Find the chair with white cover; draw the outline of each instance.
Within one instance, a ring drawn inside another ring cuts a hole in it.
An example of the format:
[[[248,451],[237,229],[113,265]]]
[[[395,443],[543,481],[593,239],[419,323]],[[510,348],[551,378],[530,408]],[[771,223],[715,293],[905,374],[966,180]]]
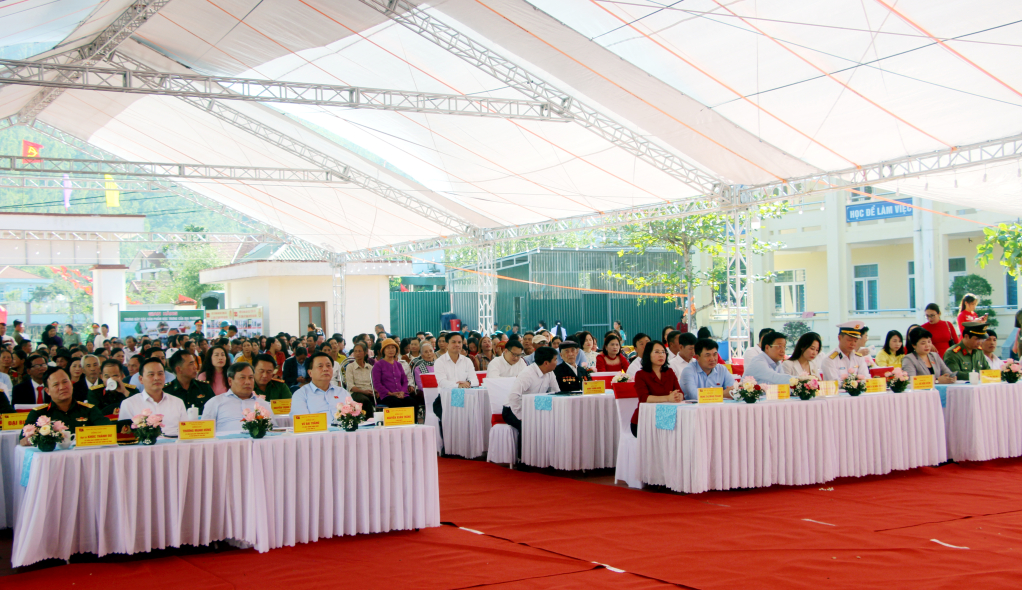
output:
[[[430,373],[425,373],[421,375],[421,379],[425,405],[425,425],[432,426],[436,429],[436,434],[437,452],[440,453],[443,448],[443,441],[440,432],[440,425],[439,420],[433,410],[433,404],[440,392],[437,379],[435,375]]]
[[[489,434],[487,456],[487,461],[502,464],[515,465],[517,458],[518,438],[519,434],[517,430],[504,422],[502,412],[507,403],[510,390],[516,380],[515,378],[493,378],[486,381],[486,387],[491,407],[491,428]]]
[[[630,487],[641,488],[639,459],[638,455],[639,449],[638,440],[631,432],[631,418],[639,404],[634,383],[626,382],[624,383],[614,383],[613,387],[621,431],[618,445],[615,472],[615,483],[620,480],[626,482]]]

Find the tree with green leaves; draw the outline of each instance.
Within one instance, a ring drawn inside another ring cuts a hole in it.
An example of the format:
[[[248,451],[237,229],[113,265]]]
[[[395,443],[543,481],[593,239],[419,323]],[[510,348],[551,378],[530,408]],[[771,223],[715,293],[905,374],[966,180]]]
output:
[[[538,248],[579,248],[592,246],[599,236],[593,231],[581,231],[564,234],[545,236],[498,242],[494,244],[496,260],[511,255],[529,251]],[[449,249],[444,252],[444,265],[464,268],[477,264],[477,246]]]
[[[714,292],[720,291],[726,281],[726,264],[724,260],[727,249],[733,245],[736,239],[744,240],[744,236],[729,235],[726,222],[730,214],[705,213],[623,227],[618,234],[620,243],[640,254],[653,249],[666,249],[680,255],[682,264],[658,269],[654,272],[634,270],[607,271],[607,275],[622,281],[636,290],[654,289],[665,294],[665,298],[675,298],[679,308],[689,308],[697,304],[691,296],[699,286],[710,286]],[[740,215],[739,223],[743,226],[748,215],[764,219],[780,217],[789,211],[788,204],[783,202],[758,207]],[[784,247],[781,243],[764,241],[752,236],[750,254],[764,254]],[[694,258],[698,252],[709,254],[713,261],[709,268],[697,270]],[[689,319],[690,329],[696,327],[694,317]],[[754,280],[764,280],[769,277],[754,277]],[[712,305],[711,301],[704,304],[702,308]],[[626,251],[622,250],[618,255],[623,257]]]
[[[177,302],[179,294],[197,300],[204,292],[221,289],[223,285],[202,283],[200,279],[200,272],[212,268],[223,265],[226,261],[224,254],[216,248],[208,244],[193,244],[195,245],[165,247],[164,251],[168,257],[167,267],[171,270],[170,284],[158,295],[159,302],[172,303]]]
[[[1002,252],[999,263],[1012,276],[1017,278],[1022,270],[1022,224],[1018,223],[1007,224],[1002,223],[995,227],[984,228],[984,241],[977,246],[977,263],[983,268],[994,259],[997,246],[1001,248]]]

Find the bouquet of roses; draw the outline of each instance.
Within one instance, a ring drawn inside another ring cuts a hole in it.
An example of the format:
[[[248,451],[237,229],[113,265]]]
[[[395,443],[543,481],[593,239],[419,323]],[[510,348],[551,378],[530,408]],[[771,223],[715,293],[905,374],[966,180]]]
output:
[[[148,445],[155,444],[156,439],[162,434],[162,414],[154,414],[150,409],[146,408],[139,414],[132,417],[131,429],[141,444]]]
[[[48,416],[40,416],[37,420],[35,425],[27,424],[22,428],[22,436],[26,439],[41,451],[48,452],[54,450],[57,444],[69,440],[70,436],[70,432],[62,421],[52,421]]]
[[[1009,360],[1002,366],[1001,371],[1002,381],[1009,383],[1016,383],[1022,375],[1022,364],[1018,361],[1013,361]]]
[[[863,378],[859,378],[854,371],[849,373],[841,382],[841,386],[850,396],[857,396],[865,392],[867,385],[867,380]]]
[[[612,383],[619,383],[628,382],[629,378],[627,374],[622,370],[618,375],[615,375],[612,379]]]
[[[759,399],[765,395],[765,391],[756,381],[753,377],[749,376],[744,379],[735,390],[733,395],[747,403],[754,403]]]
[[[893,371],[889,372],[886,376],[887,385],[892,391],[897,393],[902,392],[906,389],[910,381],[909,375],[902,368],[894,368]]]
[[[799,376],[790,380],[791,392],[796,395],[802,400],[809,400],[814,398],[820,389],[820,385],[817,377],[804,373]]]
[[[242,427],[255,439],[263,438],[272,425],[272,412],[268,409],[256,403],[254,410],[243,410]]]
[[[349,399],[344,402],[337,404],[334,416],[336,422],[346,431],[355,431],[358,427],[365,419],[365,413],[362,408],[362,404]]]

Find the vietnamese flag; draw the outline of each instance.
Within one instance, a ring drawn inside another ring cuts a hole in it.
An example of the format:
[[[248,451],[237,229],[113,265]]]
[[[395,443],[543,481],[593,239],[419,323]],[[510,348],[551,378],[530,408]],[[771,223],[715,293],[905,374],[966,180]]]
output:
[[[28,164],[35,164],[42,162],[38,159],[41,154],[42,145],[24,140],[23,141],[23,163]]]
[[[409,290],[404,284],[400,284],[400,292],[408,292]]]

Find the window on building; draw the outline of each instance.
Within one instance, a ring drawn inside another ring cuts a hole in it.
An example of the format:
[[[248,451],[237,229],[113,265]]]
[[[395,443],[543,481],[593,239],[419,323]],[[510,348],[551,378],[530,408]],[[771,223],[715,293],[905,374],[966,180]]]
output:
[[[878,264],[869,264],[867,265],[857,265],[853,267],[854,277],[855,311],[874,311],[878,309]]]
[[[966,257],[960,257],[958,258],[949,258],[949,264],[948,268],[949,274],[949,283],[954,281],[955,277],[964,276],[967,274],[966,267]]]
[[[908,261],[908,308],[914,310],[916,309],[916,301],[914,267],[914,261]]]
[[[806,311],[805,296],[805,270],[789,270],[780,272],[775,279],[775,313],[801,313]]]
[[[1005,304],[1009,307],[1018,307],[1018,280],[1016,277],[1012,277],[1010,274],[1006,274],[1005,277],[1006,300]]]

